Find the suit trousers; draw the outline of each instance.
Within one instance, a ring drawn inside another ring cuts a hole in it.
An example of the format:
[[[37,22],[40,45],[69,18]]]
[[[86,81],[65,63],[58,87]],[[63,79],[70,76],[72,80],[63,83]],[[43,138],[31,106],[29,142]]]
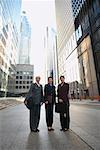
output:
[[[69,107],[67,107],[67,109],[66,113],[60,113],[60,121],[62,129],[66,129],[65,128],[69,129],[70,119],[69,111]]]
[[[47,104],[45,104],[46,115],[46,119],[47,127],[52,127],[53,121],[53,104],[51,103]]]
[[[30,111],[30,129],[32,130],[37,129],[39,124],[40,118],[40,108],[41,108],[40,104],[34,104],[32,109]]]

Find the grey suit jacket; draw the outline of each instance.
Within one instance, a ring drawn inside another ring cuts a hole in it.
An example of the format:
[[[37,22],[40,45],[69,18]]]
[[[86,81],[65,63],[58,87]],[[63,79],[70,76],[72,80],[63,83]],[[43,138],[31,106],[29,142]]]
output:
[[[35,83],[32,83],[29,91],[27,95],[26,99],[32,98],[33,104],[41,104],[39,103],[43,102],[43,88],[41,84],[40,87]]]

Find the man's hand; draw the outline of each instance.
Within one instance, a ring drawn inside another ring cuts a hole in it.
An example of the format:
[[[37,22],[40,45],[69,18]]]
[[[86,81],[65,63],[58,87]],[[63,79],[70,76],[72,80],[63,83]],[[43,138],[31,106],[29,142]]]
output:
[[[59,102],[62,103],[64,101],[61,99],[59,99]]]
[[[48,104],[48,101],[46,101],[45,104]]]

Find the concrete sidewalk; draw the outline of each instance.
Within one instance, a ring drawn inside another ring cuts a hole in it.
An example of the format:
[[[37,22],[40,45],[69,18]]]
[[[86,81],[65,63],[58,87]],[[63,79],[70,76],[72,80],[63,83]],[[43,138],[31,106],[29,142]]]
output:
[[[72,101],[70,98],[70,102],[73,104],[80,104],[93,105],[100,105],[100,101],[98,100],[85,99],[81,100],[77,99],[73,99]]]
[[[29,124],[28,119],[29,121],[29,113],[24,104],[22,104],[14,107],[10,107],[1,111],[0,112],[0,150],[91,150],[92,148],[87,144],[78,136],[73,132],[70,130],[66,132],[62,132],[58,129],[60,129],[59,115],[57,114],[54,115],[54,125],[55,131],[53,132],[48,132],[46,125],[45,119],[45,115],[44,106],[42,106],[41,115],[40,127],[39,125],[40,132],[38,133],[30,133]]]
[[[96,103],[92,104],[86,103],[85,104],[80,102],[80,104],[76,103],[78,102],[73,103],[75,102],[71,103],[70,113],[71,117],[71,127],[72,131],[73,131],[87,143],[95,150],[100,150],[100,105],[98,104],[94,104]]]
[[[4,109],[8,107],[17,105],[22,103],[23,102],[23,98],[20,98],[16,97],[18,98],[14,97],[3,97],[1,98],[0,99],[0,110]]]

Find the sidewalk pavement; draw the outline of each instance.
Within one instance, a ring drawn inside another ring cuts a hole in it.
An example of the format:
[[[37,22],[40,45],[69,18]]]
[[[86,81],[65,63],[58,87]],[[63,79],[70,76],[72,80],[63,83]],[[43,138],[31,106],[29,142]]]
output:
[[[23,98],[20,98],[16,97],[18,98],[13,97],[15,98],[11,97],[3,97],[1,98],[0,99],[0,110],[1,110],[10,106],[14,106],[22,103],[23,102]]]
[[[98,100],[85,99],[80,100],[78,99],[72,99],[74,100],[70,99],[70,102],[73,104],[80,104],[93,105],[100,105],[100,101]]]
[[[0,112],[0,123],[1,121],[0,128],[0,135],[1,141],[0,143],[2,150],[20,150],[18,149],[25,150],[81,150],[100,150],[100,129],[100,117],[99,112],[100,110],[96,109],[89,109],[87,106],[83,107],[84,103],[87,104],[92,102],[90,101],[81,102],[77,100],[74,103],[72,100],[70,109],[71,123],[71,128],[68,132],[64,133],[59,130],[60,128],[59,114],[55,113],[54,118],[54,125],[55,131],[50,133],[47,130],[45,120],[45,115],[44,106],[42,106],[41,115],[40,127],[39,128],[41,131],[37,134],[30,133],[29,126],[29,116],[28,111],[24,105],[25,104],[17,105],[18,106],[8,108],[1,111]],[[78,103],[79,103],[79,105],[75,105]],[[81,106],[80,108],[82,102],[82,108]],[[94,103],[91,105],[95,105]],[[23,99],[20,100],[23,101]]]
[[[0,145],[1,149],[0,150],[94,150],[78,136],[74,132],[70,130],[66,132],[61,132],[60,130],[60,126],[59,115],[57,114],[54,115],[54,125],[55,131],[51,132],[48,132],[46,125],[45,116],[45,110],[43,105],[41,109],[41,114],[40,127],[39,125],[40,132],[38,133],[31,133],[29,127],[29,113],[24,104],[20,104],[22,105],[16,105],[18,106],[8,108],[1,111],[0,116],[1,127],[0,130]]]
[[[0,110],[1,110],[10,106],[13,106],[23,103],[24,99],[24,97],[1,97],[0,100]],[[96,104],[94,105],[100,105],[100,101],[96,100],[84,99],[80,101],[79,99],[75,99],[71,100],[70,98],[70,102],[73,104],[81,104],[92,105]]]

